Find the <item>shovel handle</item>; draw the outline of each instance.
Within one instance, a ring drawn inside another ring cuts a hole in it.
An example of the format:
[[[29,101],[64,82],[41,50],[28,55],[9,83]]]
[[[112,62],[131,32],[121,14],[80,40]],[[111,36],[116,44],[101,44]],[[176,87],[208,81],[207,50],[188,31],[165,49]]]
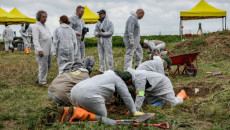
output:
[[[167,123],[162,123],[158,124],[151,124],[151,126],[156,127],[163,129],[169,129],[169,124]],[[141,124],[139,123],[133,123],[133,126],[137,126]],[[145,126],[148,124],[144,123],[141,125]]]
[[[156,127],[164,129],[169,129],[169,124],[167,123],[162,123],[158,124],[150,124],[154,127]]]

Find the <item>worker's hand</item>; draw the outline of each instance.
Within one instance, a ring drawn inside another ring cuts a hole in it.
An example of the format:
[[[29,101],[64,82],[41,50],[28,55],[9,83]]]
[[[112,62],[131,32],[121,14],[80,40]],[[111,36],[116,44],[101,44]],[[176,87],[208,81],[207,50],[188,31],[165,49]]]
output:
[[[137,111],[132,115],[135,116],[141,116],[145,114],[145,113],[138,111]]]
[[[98,34],[100,36],[102,36],[102,32],[100,30]]]
[[[132,39],[130,42],[131,47],[132,46],[134,45],[134,41]]]
[[[136,93],[134,94],[139,95],[139,92],[137,91],[134,92]]]
[[[76,33],[77,36],[81,36],[82,34],[79,32]]]
[[[43,57],[43,51],[39,51],[38,54],[40,57]]]

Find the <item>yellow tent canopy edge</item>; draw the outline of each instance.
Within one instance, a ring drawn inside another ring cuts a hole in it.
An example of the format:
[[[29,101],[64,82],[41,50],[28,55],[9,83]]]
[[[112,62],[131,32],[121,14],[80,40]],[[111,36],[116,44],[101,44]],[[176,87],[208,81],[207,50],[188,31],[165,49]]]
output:
[[[6,23],[11,24],[9,23],[22,22],[23,20],[23,18],[21,18],[15,15],[11,14],[10,14],[1,8],[0,9],[0,24],[4,25]]]
[[[10,14],[12,14],[21,18],[23,18],[24,22],[35,23],[36,23],[36,19],[34,18],[27,17],[27,16],[23,14],[16,8],[12,9],[9,13]]]
[[[226,17],[227,12],[225,10],[221,10],[214,7],[210,5],[206,2],[203,0],[201,0],[197,5],[190,10],[188,11],[181,11],[180,14],[181,20],[191,20],[206,19],[221,18]]]
[[[84,6],[85,10],[84,8],[84,13],[82,17],[85,23],[88,24],[93,24],[97,22],[98,22],[99,16],[93,12],[86,6]]]

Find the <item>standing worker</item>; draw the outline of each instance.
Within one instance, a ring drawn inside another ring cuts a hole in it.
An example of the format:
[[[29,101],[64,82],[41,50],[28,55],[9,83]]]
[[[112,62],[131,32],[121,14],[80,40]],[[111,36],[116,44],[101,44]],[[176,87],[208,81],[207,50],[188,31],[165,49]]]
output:
[[[14,32],[13,31],[10,27],[11,26],[8,26],[7,22],[5,25],[5,29],[4,29],[2,34],[3,36],[3,40],[5,44],[5,51],[8,52],[9,50],[9,46],[12,50],[12,52],[14,52],[14,48],[12,44],[14,36]]]
[[[77,55],[76,55],[74,59],[75,63],[76,61],[81,62],[84,60],[85,54],[85,46],[84,39],[82,39],[83,35],[82,33],[83,29],[85,26],[84,19],[83,21],[82,17],[84,13],[84,7],[79,5],[76,10],[76,14],[70,17],[70,28],[71,26],[74,31],[75,29],[76,37],[77,37],[78,49]]]
[[[25,48],[26,54],[29,54],[29,52],[31,49],[31,41],[32,33],[32,29],[29,25],[31,24],[28,22],[26,22],[25,25],[23,25],[19,32],[20,32],[20,33],[22,36]]]
[[[100,68],[100,72],[102,72],[106,71],[105,59],[105,55],[106,55],[106,59],[108,67],[109,70],[113,70],[113,63],[112,46],[112,36],[114,32],[114,29],[113,24],[108,18],[106,15],[106,11],[103,9],[96,13],[99,13],[99,16],[100,18],[96,25],[94,33],[97,38],[98,36],[98,50],[99,58]]]
[[[131,69],[132,67],[132,59],[135,51],[135,68],[137,68],[140,64],[143,58],[143,51],[141,46],[139,42],[140,42],[140,26],[138,22],[138,19],[142,19],[144,15],[144,11],[143,9],[139,9],[135,12],[137,13],[131,12],[131,16],[128,19],[126,23],[125,31],[123,40],[125,45],[126,51],[126,53],[124,63],[124,70],[127,70],[129,66]]]
[[[59,19],[61,25],[54,31],[54,43],[57,59],[58,64],[59,68],[59,75],[60,73],[61,67],[68,62],[74,62],[74,55],[76,55],[78,50],[77,40],[75,35],[76,35],[74,30],[69,26],[70,23],[67,16],[64,15],[60,17],[60,21]]]
[[[45,25],[47,17],[47,13],[44,11],[41,10],[37,12],[36,17],[37,21],[35,25],[34,25],[32,29],[33,41],[35,48],[36,59],[37,59],[39,67],[38,78],[37,83],[46,87],[48,87],[47,80],[47,75],[49,70],[51,66],[52,61],[51,58],[52,58],[51,51],[52,40],[52,36],[47,26]]]

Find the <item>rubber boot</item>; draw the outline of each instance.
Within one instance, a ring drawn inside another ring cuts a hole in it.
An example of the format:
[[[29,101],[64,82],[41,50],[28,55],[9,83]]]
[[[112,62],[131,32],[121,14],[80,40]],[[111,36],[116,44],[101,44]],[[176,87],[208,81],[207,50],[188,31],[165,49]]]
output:
[[[69,123],[71,123],[73,119],[84,120],[95,120],[95,117],[96,115],[83,109],[78,107],[74,107],[74,111],[72,116],[69,121]]]
[[[64,107],[64,111],[61,119],[61,122],[66,121],[68,121],[69,107]]]
[[[64,112],[64,107],[59,107],[58,109],[58,113],[56,117],[55,116],[55,121],[56,121],[60,122],[62,118],[62,116]]]
[[[181,97],[183,100],[188,99],[189,99],[189,95],[188,97],[185,91],[186,90],[181,90],[177,95],[176,97]]]
[[[29,50],[28,47],[25,47],[25,50],[26,54],[29,54]]]

